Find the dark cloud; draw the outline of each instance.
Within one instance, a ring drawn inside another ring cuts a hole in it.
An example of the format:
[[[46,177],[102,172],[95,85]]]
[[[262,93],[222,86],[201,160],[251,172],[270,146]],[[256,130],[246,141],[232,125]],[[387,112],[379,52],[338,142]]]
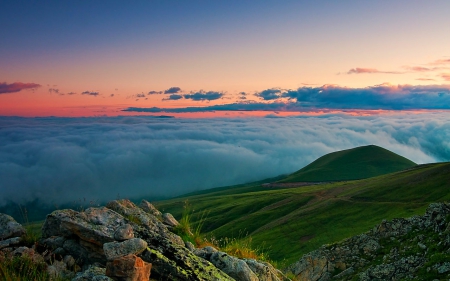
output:
[[[142,108],[130,107],[123,111],[148,112],[170,112],[174,113],[189,112],[223,111],[242,111],[247,110],[270,111],[296,111],[301,112],[309,110],[322,109],[352,109],[375,110],[379,109],[392,110],[427,109],[450,109],[450,88],[447,86],[428,85],[430,86],[394,85],[383,84],[370,87],[362,88],[352,88],[340,87],[332,85],[325,85],[321,87],[302,87],[295,90],[286,90],[283,92],[271,94],[270,92],[261,96],[271,100],[271,95],[275,95],[279,97],[288,98],[291,102],[257,103],[246,102],[200,107],[172,108]],[[177,96],[178,100],[182,96]]]
[[[75,95],[77,93],[73,92],[69,92],[69,93],[66,94],[68,95]]]
[[[214,100],[221,99],[219,98],[223,97],[224,93],[220,92],[213,91],[203,92],[205,91],[200,91],[195,93],[187,94],[183,95],[185,99],[190,99],[195,101]]]
[[[99,92],[87,91],[85,91],[80,94],[85,95],[98,96],[99,94]]]
[[[114,94],[110,94],[110,97],[114,97]]]
[[[265,100],[272,100],[277,99],[281,97],[281,92],[283,92],[279,89],[271,88],[273,89],[267,89],[257,93],[255,93],[255,96],[259,97]]]
[[[183,98],[183,96],[181,95],[175,94],[170,95],[169,97],[162,99],[163,101],[170,100],[178,100]]]
[[[162,94],[164,92],[160,91],[150,91],[149,90],[148,95],[158,94]]]
[[[327,85],[315,88],[303,87],[296,90],[290,90],[282,95],[296,101],[296,103],[304,107],[344,109],[387,109],[391,110],[414,109],[450,109],[450,88],[441,86],[428,86],[396,85],[383,84],[370,87],[362,88],[350,88]]]
[[[139,93],[141,94],[136,94],[136,97],[139,98],[144,98],[145,96],[145,94],[143,93]]]
[[[346,73],[349,74],[377,74],[381,73],[386,74],[402,74],[405,72],[389,71],[383,71],[373,68],[352,68]]]
[[[60,94],[59,89],[53,88],[49,88],[49,92],[52,93],[54,93],[59,94],[59,92]]]
[[[42,86],[40,84],[32,83],[25,83],[17,82],[9,84],[8,84],[5,82],[1,83],[0,84],[0,94],[14,93],[22,90],[29,89],[35,89]]]
[[[450,160],[450,151],[448,142],[450,129],[449,113],[430,113],[414,115],[407,114],[367,117],[357,117],[334,115],[318,117],[284,118],[205,119],[184,119],[139,117],[87,118],[23,118],[1,117],[0,152],[0,207],[9,200],[21,204],[37,199],[50,203],[71,203],[83,198],[87,200],[113,200],[119,195],[126,198],[176,195],[197,190],[258,180],[265,178],[294,172],[326,153],[368,144],[376,144],[398,153],[419,163]]]
[[[175,94],[181,92],[181,88],[177,87],[172,87],[164,91],[165,94]]]

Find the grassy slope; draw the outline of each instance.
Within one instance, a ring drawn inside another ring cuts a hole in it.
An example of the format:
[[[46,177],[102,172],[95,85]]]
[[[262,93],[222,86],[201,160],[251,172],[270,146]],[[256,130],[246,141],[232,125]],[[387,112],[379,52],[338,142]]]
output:
[[[323,156],[296,172],[290,175],[279,182],[307,182],[348,180],[361,179],[394,172],[410,168],[417,164],[403,157],[383,148],[373,145],[369,145],[331,153]]]
[[[317,248],[323,244],[335,242],[368,230],[382,220],[421,214],[430,202],[445,201],[450,199],[450,162],[417,166],[411,169],[368,179],[293,188],[277,189],[265,188],[258,184],[229,188],[224,188],[182,198],[178,198],[157,203],[157,207],[166,212],[170,212],[179,218],[183,209],[184,201],[188,200],[197,218],[207,212],[206,220],[204,224],[203,231],[218,238],[225,237],[241,237],[247,233],[251,236],[255,245],[265,247],[273,260],[289,263],[294,262],[303,254]]]

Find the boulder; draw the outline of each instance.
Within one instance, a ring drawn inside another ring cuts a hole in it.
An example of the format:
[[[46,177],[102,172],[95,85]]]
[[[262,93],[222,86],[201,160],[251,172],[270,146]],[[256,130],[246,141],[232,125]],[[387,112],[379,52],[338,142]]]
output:
[[[257,276],[250,268],[245,261],[239,259],[235,257],[229,255],[223,252],[217,251],[211,255],[210,261],[218,268],[227,274],[231,277],[238,281],[257,281],[259,280]]]
[[[135,255],[128,255],[109,261],[106,266],[106,275],[116,280],[125,281],[148,281],[150,276],[151,267],[152,265],[143,261],[143,260]]]
[[[18,244],[22,241],[21,237],[12,237],[14,238],[9,238],[5,240],[0,240],[0,250],[4,248],[10,247]]]
[[[168,213],[164,213],[162,216],[163,223],[168,226],[171,227],[175,227],[180,224],[179,223],[173,216],[172,214]]]
[[[260,281],[280,281],[280,280],[277,275],[277,271],[271,264],[264,262],[260,262],[253,259],[244,259],[244,260],[249,267],[257,276],[259,280]]]
[[[96,245],[101,246],[105,243],[114,241],[114,234],[117,229],[126,223],[124,218],[114,211],[104,207],[98,208],[89,208],[82,212],[67,209],[65,210],[58,210],[48,215],[42,229],[42,235],[44,239],[53,236],[71,237],[75,235],[82,240]]]
[[[141,209],[150,214],[157,217],[161,217],[161,212],[155,208],[152,204],[145,200],[142,200],[139,206]]]
[[[87,270],[83,272],[77,273],[76,277],[71,280],[74,281],[115,281],[109,277],[108,278],[105,274],[106,272],[105,268],[103,268],[96,266],[90,266]]]
[[[26,233],[26,231],[24,227],[13,219],[11,216],[1,213],[0,214],[0,240],[2,240],[15,237],[20,237]]]
[[[113,260],[125,256],[132,254],[139,254],[143,252],[147,247],[147,242],[139,238],[135,238],[121,242],[115,242],[105,243],[103,246],[104,252],[106,256],[107,260]]]
[[[159,236],[167,240],[171,240],[172,242],[180,245],[184,245],[183,240],[177,235],[169,231],[169,229],[164,224],[160,222],[158,218],[146,212],[137,206],[129,200],[123,199],[125,200],[116,200],[109,202],[106,206],[111,209],[122,215],[132,226],[136,236],[136,229],[143,229],[147,230],[148,234]]]
[[[117,230],[115,231],[114,235],[114,239],[118,241],[123,241],[134,238],[134,233],[131,225],[129,224],[124,224],[126,225],[119,226]]]

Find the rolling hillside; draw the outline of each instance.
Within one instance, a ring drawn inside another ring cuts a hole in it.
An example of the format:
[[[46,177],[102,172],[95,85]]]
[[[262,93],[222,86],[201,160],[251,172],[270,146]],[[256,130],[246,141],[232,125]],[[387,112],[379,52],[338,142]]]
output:
[[[279,182],[313,182],[334,181],[362,179],[399,171],[410,168],[417,164],[408,159],[376,145],[368,145],[331,153],[324,155],[305,167],[283,179]]]
[[[199,194],[160,202],[155,205],[163,212],[170,212],[180,219],[185,202],[188,201],[193,211],[192,218],[198,220],[202,215],[207,214],[201,231],[216,238],[231,237],[241,238],[247,235],[251,236],[254,245],[265,248],[271,259],[287,264],[296,260],[303,254],[319,247],[324,244],[331,243],[367,231],[384,219],[410,216],[423,213],[429,203],[450,200],[450,163],[439,163],[435,164],[419,165],[407,170],[361,180],[339,182],[293,188],[267,188],[258,183],[229,188],[222,188]]]

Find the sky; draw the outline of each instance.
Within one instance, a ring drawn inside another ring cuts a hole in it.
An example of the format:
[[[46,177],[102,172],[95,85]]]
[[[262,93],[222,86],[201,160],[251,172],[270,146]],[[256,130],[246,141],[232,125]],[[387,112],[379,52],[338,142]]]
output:
[[[245,111],[247,116],[264,116],[267,111],[283,114],[312,114],[330,110],[447,110],[449,106],[450,85],[450,38],[448,34],[450,2],[444,1],[267,1],[135,1],[131,4],[123,1],[7,1],[0,2],[0,116],[56,116],[69,117],[139,115],[166,115],[185,117],[241,116],[236,111]]]
[[[0,0],[0,207],[12,202],[25,204],[36,199],[49,204],[70,202],[84,197],[94,200],[147,196],[151,198],[177,195],[197,190],[252,181],[294,172],[326,153],[371,144],[379,145],[421,164],[450,160],[450,39],[448,35],[450,0],[310,1],[234,1],[96,1],[54,0],[38,1]]]

